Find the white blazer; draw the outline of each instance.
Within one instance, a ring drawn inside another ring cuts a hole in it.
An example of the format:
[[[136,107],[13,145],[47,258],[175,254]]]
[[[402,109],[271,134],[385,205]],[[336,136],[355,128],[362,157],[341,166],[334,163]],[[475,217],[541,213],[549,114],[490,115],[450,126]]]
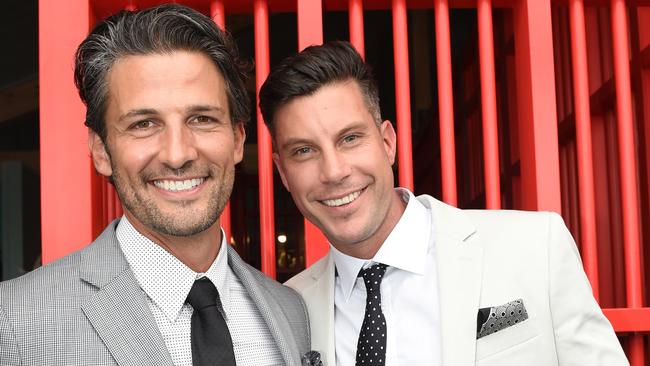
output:
[[[423,195],[416,198],[432,212],[438,260],[442,350],[441,358],[443,366],[483,365],[505,366],[510,365],[629,365],[611,325],[594,299],[575,244],[560,216],[554,213],[495,210],[461,210],[443,203],[429,196]],[[333,257],[329,254],[286,283],[302,295],[307,305],[311,326],[311,349],[320,352],[325,366],[335,366],[334,301],[335,275]],[[522,298],[530,318],[522,322],[476,340],[478,309],[501,305]]]

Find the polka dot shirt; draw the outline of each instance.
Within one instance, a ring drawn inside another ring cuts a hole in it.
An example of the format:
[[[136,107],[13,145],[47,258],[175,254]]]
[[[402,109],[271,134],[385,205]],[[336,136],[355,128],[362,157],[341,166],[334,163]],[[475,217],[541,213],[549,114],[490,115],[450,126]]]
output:
[[[173,361],[176,366],[192,366],[191,341],[191,317],[194,309],[185,300],[195,280],[204,276],[208,277],[218,289],[223,306],[225,318],[232,338],[237,366],[254,365],[283,365],[284,361],[266,324],[246,290],[228,265],[227,258],[226,241],[222,241],[221,248],[217,257],[206,273],[196,273],[171,254],[137,231],[124,215],[117,226],[116,233],[121,248],[140,286],[147,297],[147,301]]]

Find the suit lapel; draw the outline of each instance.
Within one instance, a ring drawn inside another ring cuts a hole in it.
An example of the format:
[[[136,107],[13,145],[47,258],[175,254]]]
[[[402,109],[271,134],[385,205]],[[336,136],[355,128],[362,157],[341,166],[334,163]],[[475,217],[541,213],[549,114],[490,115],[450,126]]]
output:
[[[228,246],[228,261],[231,268],[242,284],[259,310],[262,317],[266,323],[277,344],[286,365],[291,366],[299,366],[301,361],[295,356],[300,354],[297,344],[291,331],[289,323],[280,306],[275,300],[274,296],[265,289],[253,275],[233,248]]]
[[[328,254],[326,258],[313,266],[320,266],[313,269],[312,276],[314,282],[309,286],[301,290],[301,294],[309,310],[309,314],[311,329],[311,339],[312,349],[321,353],[324,366],[335,365],[334,308],[334,292],[335,282],[334,263],[331,254]]]
[[[118,364],[122,366],[131,365],[172,365],[173,363],[141,289],[128,265],[115,236],[116,220],[105,230],[84,255],[80,270],[81,279],[98,288],[98,292],[82,305],[82,310]]]
[[[467,216],[460,210],[432,199],[427,199],[424,204],[432,208],[432,217],[436,233],[436,246],[438,250],[439,290],[443,366],[468,365],[473,365],[475,361],[477,313],[479,306],[482,276],[482,262],[483,256],[482,247],[475,244],[473,236],[476,230]]]

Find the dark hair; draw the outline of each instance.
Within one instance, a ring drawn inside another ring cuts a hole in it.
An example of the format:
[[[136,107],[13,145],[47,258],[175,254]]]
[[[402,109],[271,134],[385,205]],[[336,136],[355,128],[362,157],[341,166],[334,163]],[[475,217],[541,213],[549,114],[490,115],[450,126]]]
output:
[[[333,41],[321,45],[308,47],[301,52],[284,59],[279,65],[272,70],[260,90],[260,100],[259,105],[264,120],[272,135],[274,135],[273,120],[278,109],[297,97],[311,95],[324,85],[351,80],[356,82],[360,88],[366,104],[377,125],[381,124],[378,89],[376,82],[373,77],[370,67],[366,65],[359,54],[350,43],[341,41]]]
[[[105,118],[107,99],[107,75],[114,63],[121,57],[132,55],[165,54],[180,50],[201,52],[210,58],[224,77],[229,109],[232,121],[246,123],[250,117],[250,101],[243,81],[247,72],[247,65],[239,59],[238,50],[229,34],[219,29],[210,18],[190,8],[174,4],[167,4],[139,11],[122,11],[109,17],[97,25],[80,45],[75,55],[75,82],[82,100],[87,106],[85,125],[95,131],[104,142],[106,137]]]

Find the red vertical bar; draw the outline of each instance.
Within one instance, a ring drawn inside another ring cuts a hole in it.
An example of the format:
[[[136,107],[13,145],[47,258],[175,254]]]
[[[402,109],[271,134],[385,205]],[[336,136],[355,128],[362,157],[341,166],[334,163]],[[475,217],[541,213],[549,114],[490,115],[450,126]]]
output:
[[[225,11],[224,2],[221,0],[212,0],[210,3],[210,15],[211,17],[220,29],[225,30]],[[231,213],[230,200],[226,205],[220,217],[220,224],[224,231],[226,240],[229,243],[231,243],[232,234]]]
[[[88,0],[79,0],[60,2],[41,0],[39,4],[39,75],[41,190],[42,258],[45,264],[84,246],[92,241],[94,221],[101,217],[100,201],[93,201],[93,189],[101,189],[99,185],[92,184],[95,174],[89,157],[87,141],[88,131],[82,122],[85,118],[85,111],[73,83],[73,70],[71,64],[71,59],[78,45],[87,34],[90,21],[89,16],[90,12]]]
[[[637,184],[636,179],[636,163],[631,91],[629,63],[627,15],[626,3],[622,0],[611,0],[612,41],[613,45],[616,98],[617,126],[620,164],[621,196],[625,255],[627,302],[628,307],[637,308],[643,306],[643,301],[641,271]],[[630,362],[632,366],[639,366],[644,364],[643,336],[637,334],[630,337]]]
[[[210,15],[214,22],[221,28],[219,29],[225,30],[225,9],[223,0],[212,0],[210,3]]]
[[[486,205],[487,209],[499,209],[501,205],[500,188],[499,150],[498,143],[496,97],[496,89],[494,59],[492,13],[492,0],[477,0],[478,19],[481,92],[481,101],[483,125],[483,135]]]
[[[558,139],[554,76],[552,34],[548,31],[552,28],[550,2],[534,0],[522,0],[515,3],[513,11],[515,39],[515,62],[517,89],[517,106],[518,110],[521,172],[522,209],[555,211],[561,214],[561,206]]]
[[[258,175],[259,183],[260,217],[261,270],[271,278],[276,278],[275,232],[274,223],[273,178],[272,148],[270,135],[264,123],[258,106],[257,113],[258,151],[259,171]],[[253,4],[255,35],[256,94],[259,102],[259,90],[269,72],[270,66],[268,15],[269,16],[267,0],[255,0]]]
[[[407,22],[406,5],[406,0],[392,0],[392,8],[395,80],[396,96],[396,119],[398,144],[397,148],[398,160],[398,169],[399,185],[412,191],[414,190],[413,175],[411,124],[410,93]]]
[[[572,65],[574,93],[574,108],[576,131],[580,216],[581,240],[582,257],[586,273],[590,281],[594,296],[598,301],[599,295],[598,260],[596,224],[595,196],[592,147],[592,131],[590,113],[587,54],[583,0],[571,0],[569,6]]]
[[[558,7],[552,8],[552,24],[554,54],[554,66],[558,69],[555,73],[555,78],[557,98],[557,109],[558,119],[562,120],[567,115],[565,106],[566,100],[564,96],[565,89],[560,86],[564,86],[562,68],[562,61],[563,53],[561,37],[566,36],[562,31],[561,25],[562,23],[561,19],[562,13]]]
[[[557,117],[561,120],[560,121],[567,117],[569,113],[574,111],[571,88],[572,80],[570,50],[570,22],[568,9],[562,7],[560,12],[561,16],[559,20],[561,33],[560,39],[560,46],[563,51],[563,55],[560,59],[561,63],[557,66],[562,69],[557,71],[560,72],[564,75],[563,82],[556,90],[560,89],[564,91],[564,95],[565,115]]]
[[[442,185],[442,197],[444,202],[456,206],[457,202],[456,169],[455,142],[453,103],[452,73],[448,0],[435,0],[434,5],[436,44],[439,114]]]
[[[322,8],[322,0],[297,0],[298,34],[298,46],[300,51],[311,45],[318,45],[323,43]]]
[[[581,234],[579,230],[580,226],[580,216],[578,198],[578,176],[576,146],[575,140],[567,143],[568,157],[569,198],[569,210],[568,215],[570,218],[570,224],[568,225],[572,235],[577,243],[581,243],[580,238]],[[567,95],[569,94],[569,90],[567,90]]]
[[[322,25],[322,5],[321,0],[297,0],[298,36],[298,46],[300,51],[309,46],[322,44],[323,40]],[[305,256],[306,266],[309,266],[326,254],[329,248],[327,240],[320,230],[305,218],[304,222],[305,234]]]
[[[363,9],[363,0],[349,0],[348,7],[349,5],[349,20],[350,38],[350,42],[356,49],[363,58],[365,58],[364,26]]]

